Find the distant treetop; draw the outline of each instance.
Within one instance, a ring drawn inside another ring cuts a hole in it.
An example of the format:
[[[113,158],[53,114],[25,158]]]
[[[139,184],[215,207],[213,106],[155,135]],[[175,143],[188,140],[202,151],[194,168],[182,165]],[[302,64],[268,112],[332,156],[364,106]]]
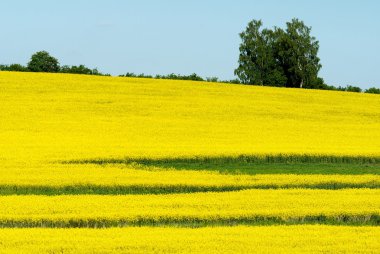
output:
[[[44,51],[39,51],[32,55],[31,59],[28,64],[27,66],[30,71],[35,72],[59,72],[60,68],[58,60],[50,55],[48,52]]]
[[[315,37],[311,36],[311,27],[306,26],[303,22],[295,18],[290,22],[286,22],[286,30],[276,27],[272,29],[262,29],[262,20],[253,20],[249,22],[245,30],[240,35],[242,41],[239,49],[240,51],[238,63],[238,67],[234,72],[244,84],[308,88],[321,88],[324,84],[323,79],[318,77],[318,73],[321,68],[320,60],[318,56],[319,44]]]

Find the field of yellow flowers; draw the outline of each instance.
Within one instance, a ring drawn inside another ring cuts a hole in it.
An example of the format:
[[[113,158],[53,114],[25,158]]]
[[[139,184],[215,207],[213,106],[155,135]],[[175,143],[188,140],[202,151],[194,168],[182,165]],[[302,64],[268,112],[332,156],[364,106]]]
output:
[[[135,253],[139,254],[152,253],[208,253],[213,254],[262,253],[378,253],[380,246],[380,227],[360,226],[362,227],[342,226],[309,225],[303,226],[246,226],[224,227],[183,228],[175,227],[135,227],[96,229],[81,228],[59,229],[44,228],[12,229],[0,229],[0,243],[2,248],[1,252],[6,254],[15,253],[25,254],[38,253]]]
[[[380,96],[371,94],[236,85],[201,82],[57,74],[0,72],[0,239],[1,253],[314,253],[375,253],[379,251],[380,225]]]

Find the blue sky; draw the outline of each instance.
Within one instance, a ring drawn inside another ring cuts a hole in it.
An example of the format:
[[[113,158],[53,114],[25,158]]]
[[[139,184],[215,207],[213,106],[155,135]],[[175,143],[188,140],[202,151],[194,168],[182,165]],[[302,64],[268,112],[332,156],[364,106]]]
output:
[[[320,56],[323,67],[320,73],[327,83],[334,85],[355,85],[365,88],[372,86],[380,87],[380,1],[374,0],[351,1],[337,0],[333,1],[323,0],[284,0],[250,1],[194,0],[190,1],[170,0],[153,1],[145,0],[110,0],[106,1],[68,0],[64,1],[44,0],[24,1],[2,1],[0,8],[1,35],[0,46],[0,64],[27,63],[32,53],[41,50],[47,50],[63,64],[73,65],[82,64],[114,75],[130,72],[152,74],[167,74],[172,73],[189,74],[194,72],[204,77],[218,76],[222,79],[234,79],[233,72],[237,65],[238,51],[240,40],[238,35],[251,19],[262,19],[265,27],[284,26],[285,22],[297,17],[312,27],[312,33],[320,42]]]

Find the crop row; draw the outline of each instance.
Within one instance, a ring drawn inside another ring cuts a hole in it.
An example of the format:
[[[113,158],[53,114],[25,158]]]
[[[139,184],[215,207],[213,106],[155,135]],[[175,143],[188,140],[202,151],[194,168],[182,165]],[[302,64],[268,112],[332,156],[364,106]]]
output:
[[[208,253],[212,254],[227,253],[377,253],[380,248],[380,227],[367,227],[311,226],[303,225],[301,226],[267,226],[251,227],[247,226],[229,227],[179,228],[136,227],[126,228],[91,229],[0,229],[0,239],[1,253],[7,254],[52,253],[176,253]]]
[[[140,169],[137,167],[125,165],[106,165],[102,166],[94,165],[64,165],[55,164],[47,166],[15,167],[4,167],[0,169],[0,195],[23,194],[44,194],[48,195],[67,194],[117,194],[180,193],[210,191],[226,191],[246,189],[267,189],[290,188],[331,189],[354,188],[380,188],[380,175],[292,175],[288,174],[260,175],[231,175],[208,171],[181,170],[149,168]]]
[[[57,227],[101,227],[106,226],[178,224],[182,225],[233,224],[262,224],[285,223],[289,224],[304,223],[351,224],[380,224],[380,190],[360,189],[332,190],[319,190],[290,189],[286,190],[251,190],[217,193],[212,192],[206,193],[155,195],[97,195],[37,196],[33,195],[19,196],[0,196],[0,226],[5,227],[34,227],[38,226]]]

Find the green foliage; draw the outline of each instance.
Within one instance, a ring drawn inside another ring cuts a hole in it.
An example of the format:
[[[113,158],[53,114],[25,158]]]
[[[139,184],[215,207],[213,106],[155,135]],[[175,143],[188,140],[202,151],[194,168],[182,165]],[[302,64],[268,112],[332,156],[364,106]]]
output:
[[[105,75],[101,73],[96,69],[97,68],[93,69],[87,68],[87,67],[83,65],[75,66],[71,66],[65,65],[61,67],[60,72],[63,73],[79,74],[90,75]]]
[[[123,185],[107,186],[87,184],[85,185],[50,186],[30,186],[8,185],[0,185],[0,196],[11,195],[47,195],[51,196],[58,195],[120,195],[143,194],[162,194],[185,193],[208,192],[220,192],[241,190],[249,188],[251,186],[242,185],[232,186],[234,185],[218,186],[207,186],[185,185],[151,186],[139,185]],[[365,184],[360,185],[356,184],[355,187],[380,188],[380,186]],[[262,188],[259,185],[257,189]],[[313,188],[315,188],[314,184]]]
[[[272,30],[268,29],[261,29],[262,25],[261,21],[254,20],[249,23],[245,31],[240,34],[242,41],[240,46],[239,67],[235,70],[235,74],[239,78],[230,80],[221,80],[217,77],[211,77],[203,78],[195,73],[188,75],[175,74],[173,73],[166,75],[147,75],[143,73],[139,74],[129,72],[119,77],[152,78],[161,79],[184,80],[202,81],[235,84],[248,84],[269,86],[304,87],[302,88],[355,92],[362,92],[361,87],[351,86],[346,87],[326,85],[323,78],[316,76],[321,67],[317,56],[319,45],[315,38],[310,36],[311,28],[304,25],[304,22],[294,19],[287,23],[287,29],[283,30],[276,27]],[[41,51],[33,54],[30,61],[26,67],[20,64],[0,65],[0,71],[35,72],[54,72],[89,75],[112,76],[109,74],[104,74],[96,69],[91,69],[83,65],[74,66],[65,65],[60,68],[58,60],[45,51]],[[363,92],[367,93],[380,94],[380,88],[371,87]]]
[[[94,218],[86,219],[74,218],[67,220],[41,219],[30,220],[14,219],[0,219],[0,228],[31,228],[35,227],[52,228],[100,228],[98,229],[121,227],[140,227],[145,226],[168,227],[188,227],[193,228],[211,226],[225,226],[248,225],[254,226],[271,225],[301,225],[316,224],[348,226],[362,226],[366,225],[375,226],[380,226],[380,216],[377,214],[352,214],[330,215],[321,214],[319,215],[313,215],[293,217],[280,216],[260,215],[249,217],[225,218],[211,217],[200,218],[196,217],[192,218],[181,217],[175,218],[171,217],[167,218],[163,216],[156,219],[142,216],[136,219],[112,218]]]
[[[288,21],[286,30],[275,27],[273,30],[269,29],[261,29],[262,25],[261,20],[254,20],[248,23],[246,30],[240,34],[242,41],[240,46],[239,65],[235,72],[243,84],[251,84],[277,86],[315,88],[325,88],[324,80],[318,77],[318,73],[321,67],[318,56],[319,44],[315,37],[311,36],[311,28],[306,26],[303,22],[297,19],[293,19],[290,23]]]
[[[26,67],[20,64],[11,64],[9,67],[9,71],[13,71],[24,72],[26,72],[30,70]]]
[[[63,65],[65,66],[60,67],[57,59],[49,55],[49,53],[45,51],[40,51],[33,54],[30,61],[27,67],[20,64],[0,65],[0,71],[14,71],[25,72],[29,71],[36,72],[56,72],[76,74],[95,75],[110,76],[110,74],[104,74],[100,72],[96,69],[90,69],[84,65],[74,66]]]
[[[262,23],[261,21],[254,20],[249,22],[245,32],[241,33],[240,35],[242,42],[239,48],[240,52],[239,61],[239,66],[235,71],[235,75],[237,75],[243,84],[271,85],[272,86],[281,86],[285,84],[286,78],[280,67],[276,62],[274,55],[274,49],[275,35],[273,31],[266,29],[261,30]]]
[[[218,77],[206,77],[206,81],[209,82],[218,82],[219,81]]]
[[[0,65],[0,71],[9,71],[26,72],[30,70],[26,67],[20,64],[12,64],[10,65]]]
[[[275,44],[275,56],[283,70],[287,78],[286,87],[304,87],[313,86],[313,83],[317,82],[318,78],[318,73],[321,67],[319,63],[320,59],[318,58],[319,42],[315,39],[317,38],[310,36],[311,28],[306,26],[303,22],[293,18],[292,22],[288,22],[286,31],[276,28],[275,34],[277,34]]]
[[[380,88],[371,87],[371,88],[365,90],[365,93],[367,93],[380,94]]]
[[[206,81],[201,77],[199,76],[195,73],[189,75],[185,75],[175,74],[174,73],[166,75],[158,75],[154,76],[150,75],[145,75],[144,73],[140,74],[138,74],[127,72],[129,73],[127,73],[123,75],[118,75],[121,77],[127,77],[146,78],[167,79],[178,80],[185,80],[202,81]]]
[[[360,87],[348,85],[345,87],[341,86],[335,87],[330,85],[328,90],[342,91],[349,92],[360,92],[358,93],[362,92],[362,89]]]
[[[241,82],[239,79],[227,80],[221,80],[220,81],[218,77],[208,77],[204,79],[195,73],[188,75],[174,74],[174,73],[166,75],[158,75],[154,76],[150,75],[147,75],[143,73],[139,74],[137,74],[130,72],[125,73],[127,74],[119,75],[119,77],[123,77],[144,78],[150,78],[161,79],[182,80],[202,81],[211,82],[223,83],[236,84],[241,84]]]
[[[362,92],[362,89],[360,87],[348,85],[346,88],[346,91],[351,92]]]
[[[34,54],[33,54],[29,63],[28,64],[28,69],[33,72],[53,72],[55,73],[60,71],[60,68],[58,60],[50,55],[47,51],[41,51]]]
[[[231,79],[233,80],[221,81],[223,83],[238,84],[242,84],[240,80],[238,79]]]
[[[141,170],[181,170],[214,171],[222,174],[241,175],[257,175],[278,174],[307,175],[380,175],[380,157],[332,156],[290,155],[255,156],[243,155],[235,157],[201,157],[187,158],[139,159],[127,158],[115,159],[109,158],[86,160],[63,161],[64,164],[93,164],[101,166],[112,164],[125,164]],[[218,192],[233,191],[247,189],[285,189],[289,188],[322,189],[366,188],[375,189],[380,189],[379,183],[375,181],[359,182],[343,182],[331,180],[327,182],[314,183],[304,182],[290,182],[285,185],[280,185],[271,183],[231,185],[213,186],[197,186],[192,184],[170,185],[120,185],[72,184],[59,186],[39,185],[24,186],[14,185],[0,185],[0,195],[119,195],[142,194],[170,194],[175,193]]]
[[[310,84],[305,86],[304,88],[311,89],[329,90],[335,90],[335,88],[334,86],[330,86],[326,85],[323,79],[323,78],[318,77]]]
[[[171,73],[173,74],[165,75],[156,75],[156,77],[154,78],[163,79],[181,80],[184,80],[201,81],[205,81],[204,80],[203,78],[199,76],[195,73],[188,75],[182,75],[178,74]]]
[[[153,76],[151,75],[147,75],[143,73],[139,74],[137,74],[130,72],[125,73],[127,74],[119,75],[119,77],[126,77],[141,78],[153,78]]]
[[[312,174],[380,174],[380,157],[360,156],[344,156],[322,155],[295,155],[279,154],[277,155],[253,155],[223,156],[209,157],[207,156],[171,158],[161,158],[157,159],[145,158],[103,158],[79,160],[62,161],[63,164],[93,164],[97,165],[120,164],[128,164],[139,165],[182,170],[182,169],[193,170],[215,170],[224,173],[232,174],[236,173],[241,174],[274,174],[272,173]]]

